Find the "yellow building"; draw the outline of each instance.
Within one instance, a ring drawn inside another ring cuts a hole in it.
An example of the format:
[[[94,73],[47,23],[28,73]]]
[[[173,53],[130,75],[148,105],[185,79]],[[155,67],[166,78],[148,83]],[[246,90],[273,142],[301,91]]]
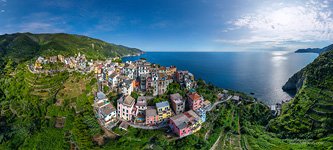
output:
[[[34,68],[37,69],[42,69],[42,63],[44,62],[44,58],[42,57],[38,57],[38,58],[35,62]]]
[[[63,57],[65,56],[59,55],[57,56],[59,61],[63,63],[64,63],[65,58]]]
[[[199,117],[197,113],[196,113],[192,110],[189,111],[184,113],[189,119],[192,123],[191,127],[192,133],[194,133],[200,130],[201,128],[202,121],[200,117]]]
[[[168,101],[164,101],[162,102],[156,103],[156,106],[159,117],[159,121],[164,121],[168,118],[170,118],[172,116],[170,106]]]

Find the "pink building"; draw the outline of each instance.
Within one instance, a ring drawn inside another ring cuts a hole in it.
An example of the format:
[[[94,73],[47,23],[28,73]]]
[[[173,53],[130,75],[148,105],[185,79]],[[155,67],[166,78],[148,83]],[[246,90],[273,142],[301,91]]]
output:
[[[159,121],[159,119],[156,108],[155,106],[148,106],[146,110],[146,124],[149,125],[156,125]]]
[[[131,113],[133,112],[134,105],[135,103],[135,99],[133,97],[129,96],[124,97],[122,96],[119,100],[118,98],[117,105],[117,117],[128,121],[132,120],[132,119],[135,114]]]
[[[203,106],[203,102],[204,100],[202,96],[201,96],[196,92],[191,92],[193,93],[189,93],[187,94],[188,100],[189,108],[193,110],[196,110],[202,107]]]
[[[192,110],[185,112],[177,115],[170,118],[169,125],[169,126],[175,134],[176,134],[180,137],[184,137],[191,134],[196,132],[197,131],[201,128],[201,121],[199,116]]]
[[[190,121],[188,117],[182,113],[180,114],[179,114],[170,118],[169,125],[169,126],[175,134],[176,134],[180,137],[183,137],[188,135],[192,133],[191,128],[189,124],[190,124]]]

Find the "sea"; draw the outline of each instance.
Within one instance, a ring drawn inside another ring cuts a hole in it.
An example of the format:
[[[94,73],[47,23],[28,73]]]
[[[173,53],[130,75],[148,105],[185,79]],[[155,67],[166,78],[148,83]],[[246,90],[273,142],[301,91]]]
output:
[[[292,75],[313,61],[319,54],[303,53],[299,53],[280,51],[272,51],[268,52],[147,52],[139,56],[134,56],[124,57],[122,61],[134,61],[144,57],[147,61],[165,66],[176,66],[178,70],[187,70],[194,74],[196,79],[200,78],[221,88],[244,92],[254,97],[268,105],[275,104],[284,100],[291,99],[294,95],[283,91],[282,87]]]

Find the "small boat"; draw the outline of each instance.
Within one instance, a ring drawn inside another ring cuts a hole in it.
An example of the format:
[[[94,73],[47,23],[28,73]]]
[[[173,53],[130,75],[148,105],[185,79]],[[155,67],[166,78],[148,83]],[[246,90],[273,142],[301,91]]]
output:
[[[252,92],[249,94],[253,95],[256,94]]]

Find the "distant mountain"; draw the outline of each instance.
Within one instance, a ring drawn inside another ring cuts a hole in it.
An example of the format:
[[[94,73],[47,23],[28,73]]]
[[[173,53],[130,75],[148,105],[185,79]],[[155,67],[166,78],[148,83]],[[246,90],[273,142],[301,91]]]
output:
[[[291,77],[283,87],[284,91],[296,90],[297,92],[296,96],[288,103],[284,104],[281,116],[271,121],[269,125],[269,130],[280,134],[284,138],[293,138],[316,139],[328,136],[333,134],[333,126],[332,128],[333,120],[333,55],[332,44],[330,46],[323,48],[320,55],[313,62]]]
[[[141,50],[134,48],[130,48],[125,46],[108,43],[101,40],[96,39],[85,36],[79,35],[61,33],[51,34],[43,34],[21,33],[16,33],[14,34],[8,34],[0,35],[0,57],[9,58],[14,60],[18,62],[31,59],[40,55],[46,56],[55,55],[61,54],[67,56],[72,56],[78,53],[85,54],[88,59],[101,59],[109,57],[121,56],[137,54],[142,52]]]
[[[296,50],[295,53],[321,53],[331,50],[333,50],[333,44],[332,44],[328,46],[323,48],[314,48],[300,49]]]

